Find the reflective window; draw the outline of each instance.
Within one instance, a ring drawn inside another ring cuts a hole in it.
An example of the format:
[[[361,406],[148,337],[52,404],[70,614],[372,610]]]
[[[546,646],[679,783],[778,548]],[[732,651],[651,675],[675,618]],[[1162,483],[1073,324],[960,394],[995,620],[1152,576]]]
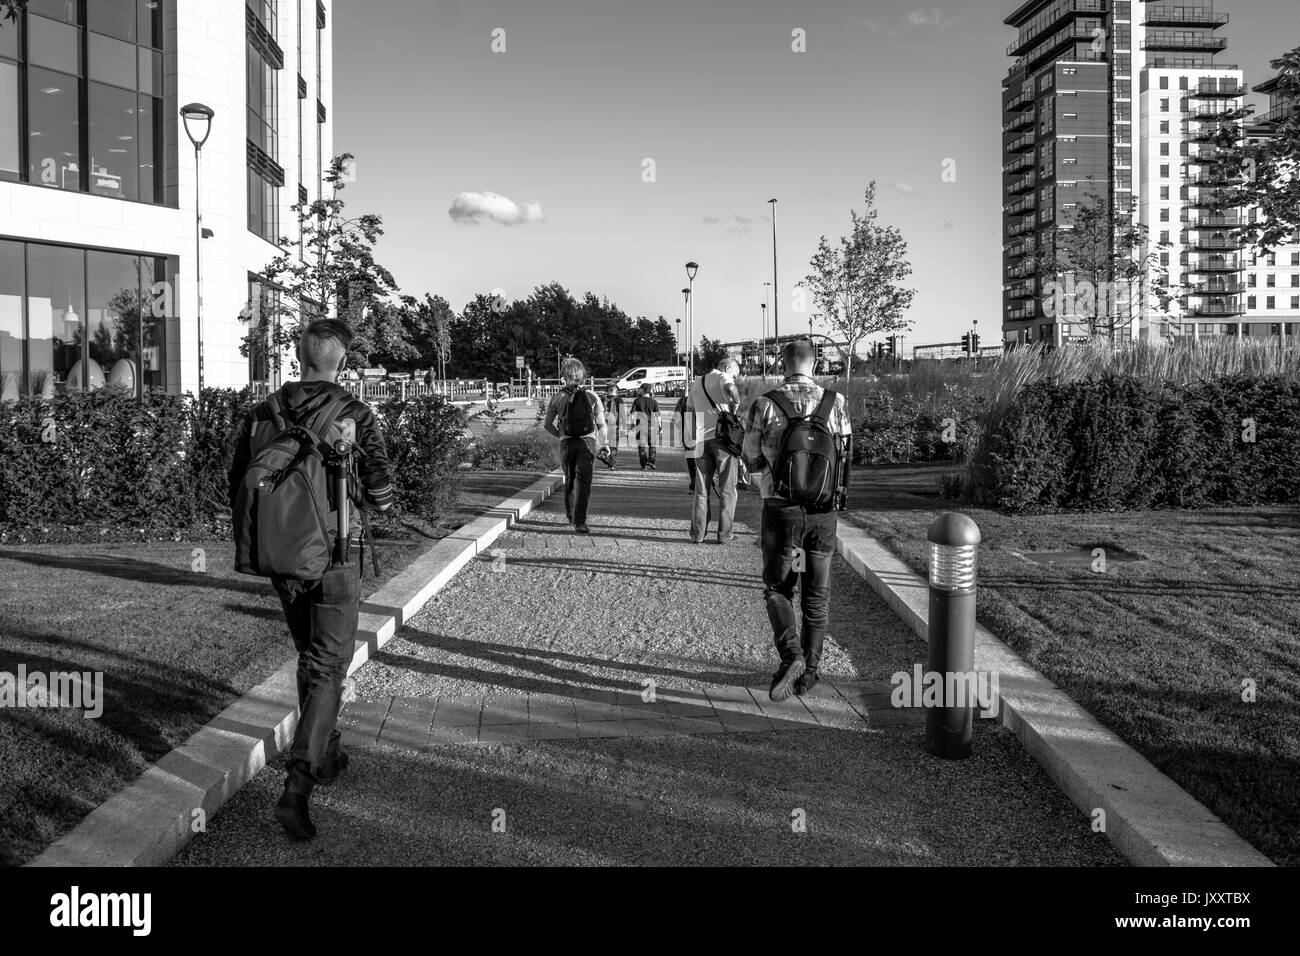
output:
[[[93,194],[133,200],[141,198],[139,190],[139,142],[137,136],[137,93],[91,82],[89,117],[90,171],[89,191]]]
[[[106,384],[122,387],[134,393],[137,385],[143,318],[148,311],[148,283],[141,289],[141,257],[116,253],[89,251],[86,256],[87,288],[87,306],[86,325],[88,332],[90,361],[102,371]]]
[[[76,79],[67,75],[30,67],[28,74],[28,181],[50,187],[75,191],[80,188],[80,97]]]
[[[40,395],[83,388],[88,383],[92,388],[103,383],[102,370],[82,361],[84,341],[83,329],[85,277],[84,272],[84,254],[83,250],[33,244],[28,244],[28,282],[26,296],[28,315],[28,365],[33,391]]]
[[[134,44],[113,38],[91,33],[88,38],[89,56],[89,76],[91,80],[100,81],[133,90],[137,89],[138,77],[138,63],[137,48]]]
[[[137,0],[87,0],[87,25],[93,31],[133,42],[137,40]]]
[[[33,0],[24,19],[31,64],[23,68],[0,59],[0,179],[17,180],[45,186],[149,203],[164,203],[167,193],[165,175],[175,176],[175,163],[165,164],[163,151],[177,120],[164,112],[165,85],[161,26],[165,0]],[[84,8],[87,28],[80,27],[76,14]],[[0,27],[0,38],[17,33]],[[8,47],[0,39],[0,58]],[[25,95],[26,110],[19,108]]]
[[[0,58],[19,59],[20,44],[19,39],[21,21],[10,21],[0,15]]]
[[[27,390],[23,387],[23,344],[25,339],[22,301],[24,268],[22,243],[0,240],[0,400],[11,400]]]
[[[0,61],[0,180],[16,181],[20,178],[19,99],[19,77],[17,64]]]

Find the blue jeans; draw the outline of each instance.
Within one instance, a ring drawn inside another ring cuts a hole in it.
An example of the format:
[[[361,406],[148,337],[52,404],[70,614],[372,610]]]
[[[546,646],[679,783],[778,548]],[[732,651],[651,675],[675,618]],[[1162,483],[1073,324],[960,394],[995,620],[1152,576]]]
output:
[[[797,505],[775,498],[768,498],[763,505],[761,537],[765,602],[777,649],[783,665],[802,655],[808,672],[816,673],[822,653],[829,613],[830,578],[837,533],[837,517],[834,511],[807,514]],[[792,569],[794,547],[805,551],[805,570],[801,572]],[[796,584],[801,588],[802,630],[798,626],[793,601]]]
[[[289,770],[298,765],[318,781],[322,771],[337,757],[340,735],[336,728],[342,693],[342,685],[354,652],[359,612],[359,567],[344,565],[330,568],[320,581],[307,582],[275,577],[272,583],[280,598],[298,654],[297,679],[299,718],[286,761]]]
[[[591,489],[595,451],[595,439],[566,437],[561,439],[561,457],[565,486],[565,510],[570,524],[586,524],[588,505]]]
[[[720,542],[725,543],[731,540],[737,497],[737,482],[739,459],[720,449],[715,439],[708,439],[699,449],[701,453],[696,460],[696,469],[690,533],[693,541],[703,541],[707,534],[711,516],[710,499],[714,492],[713,483],[716,476],[719,501],[718,533]]]

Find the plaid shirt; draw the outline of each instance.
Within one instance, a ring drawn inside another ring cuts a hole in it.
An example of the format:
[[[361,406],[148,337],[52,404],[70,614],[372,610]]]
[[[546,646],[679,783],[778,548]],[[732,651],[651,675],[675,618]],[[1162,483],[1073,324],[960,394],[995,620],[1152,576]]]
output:
[[[752,472],[762,471],[760,482],[760,493],[763,499],[775,497],[771,468],[776,462],[781,441],[789,422],[775,404],[763,395],[754,401],[749,411],[743,448],[745,460]],[[805,415],[813,413],[821,401],[825,390],[806,375],[794,375],[786,378],[778,388],[789,400],[796,410]],[[852,426],[847,411],[843,393],[837,395],[828,423],[831,434],[852,436]]]

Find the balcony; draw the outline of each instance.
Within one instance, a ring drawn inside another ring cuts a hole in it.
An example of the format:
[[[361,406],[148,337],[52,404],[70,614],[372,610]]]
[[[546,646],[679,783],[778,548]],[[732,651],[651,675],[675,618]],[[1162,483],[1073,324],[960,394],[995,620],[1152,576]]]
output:
[[[1032,169],[1035,164],[1034,155],[1032,151],[1027,151],[1015,155],[1003,168],[1003,172],[1008,175],[1028,169]]]
[[[1019,195],[1033,190],[1036,185],[1036,177],[1031,175],[1020,178],[1005,188],[1008,195]]]
[[[1143,25],[1150,27],[1193,27],[1216,28],[1226,25],[1229,21],[1229,14],[1219,13],[1208,7],[1194,7],[1170,5],[1152,5],[1145,8]]]
[[[1243,249],[1244,243],[1238,239],[1225,236],[1207,236],[1185,240],[1188,248],[1198,250],[1237,251]]]
[[[1021,222],[1007,226],[1004,234],[1008,237],[1016,237],[1033,231],[1035,227],[1035,219],[1032,217],[1021,220]]]
[[[1179,31],[1156,31],[1141,42],[1142,50],[1176,52],[1195,52],[1202,51],[1220,52],[1226,49],[1228,39],[1203,33]]]
[[[1211,168],[1207,171],[1188,176],[1186,181],[1189,185],[1201,187],[1220,187],[1229,185],[1239,182],[1222,171],[1213,167],[1217,164],[1210,163]]]
[[[1230,216],[1209,214],[1189,217],[1185,222],[1188,229],[1195,230],[1238,228],[1250,224],[1245,216]]]
[[[1020,283],[1006,290],[1006,298],[1013,300],[1021,300],[1034,298],[1034,281]]]
[[[1193,143],[1204,144],[1219,142],[1225,131],[1234,134],[1229,143],[1239,143],[1242,137],[1242,131],[1240,126],[1234,123],[1224,123],[1206,122],[1196,129],[1188,131],[1186,135],[1188,140]]]
[[[1019,321],[1035,318],[1036,312],[1034,307],[1022,307],[1008,308],[1005,313],[1006,321]]]
[[[1107,12],[1108,6],[1106,0],[1064,0],[1051,16],[1040,14],[1026,24],[1021,24],[1023,32],[1008,48],[1008,56],[1018,56],[1038,43],[1041,38],[1067,19],[1079,15],[1099,16]]]
[[[1300,113],[1300,102],[1285,103],[1252,118],[1255,124],[1263,126],[1270,126],[1286,122],[1294,114]]]
[[[1224,103],[1213,103],[1189,109],[1184,111],[1183,120],[1185,124],[1190,120],[1195,121],[1207,121],[1222,118],[1231,115],[1240,108],[1236,106]]]
[[[1035,94],[1031,91],[1025,91],[1016,96],[1007,104],[1006,111],[1012,112],[1032,109],[1035,101]]]
[[[1032,215],[1037,206],[1037,202],[1035,196],[1030,196],[1004,206],[1004,212],[1006,216],[1012,217],[1022,215]]]
[[[1034,251],[1034,246],[1031,241],[1021,240],[1008,245],[1005,250],[1005,255],[1011,259],[1018,259],[1027,255],[1031,255]]]
[[[1204,260],[1189,264],[1184,264],[1185,271],[1189,274],[1228,272],[1242,272],[1242,260],[1234,257],[1230,258],[1221,256],[1211,256]]]
[[[1187,98],[1194,99],[1236,98],[1245,96],[1247,92],[1246,87],[1233,81],[1226,81],[1218,82],[1212,80],[1199,83],[1195,89],[1187,91]],[[1227,69],[1228,67],[1218,64],[1215,69]]]
[[[1046,59],[1062,47],[1076,42],[1093,40],[1093,28],[1078,24],[1073,24],[1049,36],[1041,35],[1031,37],[1026,40],[1018,40],[1010,45],[1007,50],[1007,56],[1023,56],[1017,65],[1031,66]],[[1087,11],[1095,15],[1097,11]]]
[[[1189,296],[1214,296],[1239,295],[1246,291],[1245,286],[1238,280],[1223,280],[1190,284],[1187,288]]]
[[[1234,316],[1244,314],[1245,310],[1242,301],[1238,298],[1225,301],[1207,303],[1189,307],[1187,311],[1191,316]]]
[[[1023,261],[1007,270],[1007,276],[1008,280],[1023,279],[1035,273],[1035,263],[1032,261]]]
[[[1031,133],[1027,133],[1020,136],[1013,140],[1004,147],[1004,153],[1010,154],[1032,150],[1034,147],[1034,141],[1035,137]]]
[[[1032,111],[1026,111],[1019,114],[1003,126],[1003,133],[1007,134],[1030,128],[1035,124],[1035,118]]]

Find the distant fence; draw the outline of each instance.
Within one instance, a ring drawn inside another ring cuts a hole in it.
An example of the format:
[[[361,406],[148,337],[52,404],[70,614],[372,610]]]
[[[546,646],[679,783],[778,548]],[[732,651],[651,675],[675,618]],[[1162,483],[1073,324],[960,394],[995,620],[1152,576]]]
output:
[[[356,397],[369,403],[380,403],[391,400],[401,401],[428,395],[441,395],[450,401],[460,403],[484,403],[490,400],[528,400],[547,403],[563,388],[562,382],[555,379],[516,380],[512,382],[492,382],[486,379],[437,381],[430,383],[417,379],[377,379],[373,380],[342,380],[339,384]],[[592,379],[589,385],[603,395],[614,379]],[[264,399],[270,390],[266,383],[259,382],[252,385],[254,397]]]

